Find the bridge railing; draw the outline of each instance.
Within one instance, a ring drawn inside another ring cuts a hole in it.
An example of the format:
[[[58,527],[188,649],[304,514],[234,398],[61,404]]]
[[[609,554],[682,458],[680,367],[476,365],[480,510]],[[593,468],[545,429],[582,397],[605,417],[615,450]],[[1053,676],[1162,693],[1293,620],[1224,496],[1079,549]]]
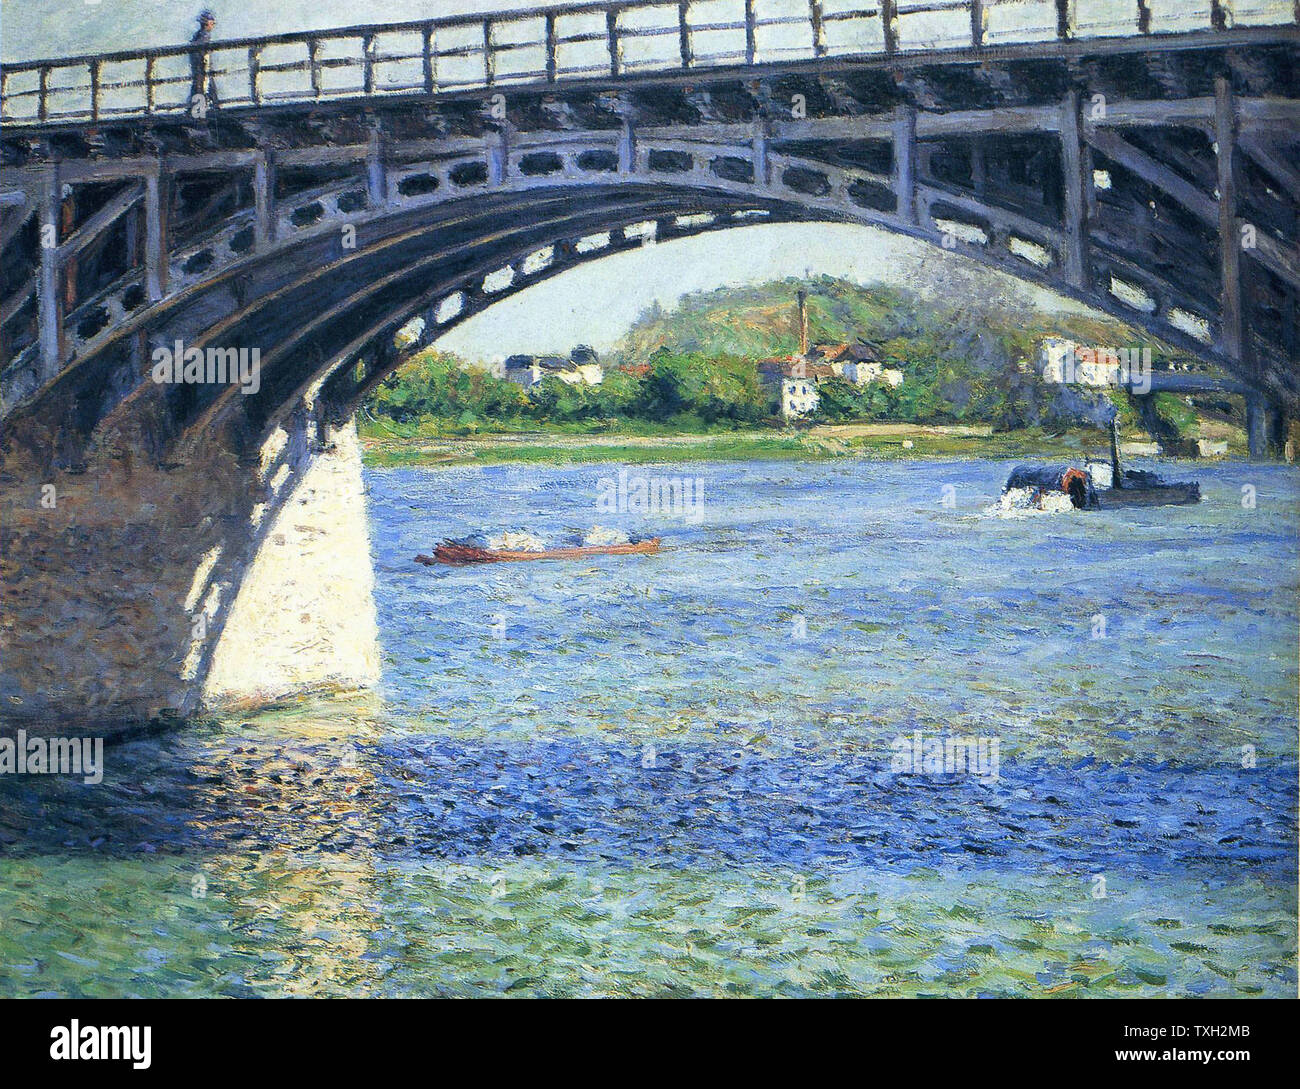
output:
[[[28,124],[80,123],[207,111],[209,103],[193,96],[193,65],[206,67],[220,107],[246,108],[336,99],[420,95],[582,79],[613,80],[634,74],[939,49],[978,49],[1002,44],[1284,25],[1298,18],[1292,0],[605,0],[541,8],[314,31],[10,64],[0,69],[0,120]]]

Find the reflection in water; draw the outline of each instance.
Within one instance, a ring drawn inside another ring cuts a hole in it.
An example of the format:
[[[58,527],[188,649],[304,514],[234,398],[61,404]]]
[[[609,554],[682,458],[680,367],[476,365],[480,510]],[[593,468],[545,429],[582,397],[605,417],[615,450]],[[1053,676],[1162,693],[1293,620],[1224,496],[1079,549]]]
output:
[[[386,674],[383,691],[209,723],[109,746],[104,783],[6,776],[0,788],[0,994],[31,994],[1282,994],[1295,992],[1296,484],[1285,470],[1229,465],[1199,472],[1208,498],[1197,508],[1081,515],[1014,523],[981,515],[1005,473],[1002,465],[836,463],[699,466],[709,500],[699,524],[622,527],[666,532],[660,557],[430,572],[409,562],[438,538],[523,524],[548,534],[589,521],[602,468],[380,471],[368,477]],[[1000,778],[891,774],[891,742],[913,734],[1000,738]],[[1239,507],[1242,473],[1260,489],[1256,512]],[[961,497],[956,512],[939,505],[946,483]],[[1257,767],[1242,768],[1241,745],[1254,745]],[[1092,639],[1094,615],[1106,616],[1106,639]]]

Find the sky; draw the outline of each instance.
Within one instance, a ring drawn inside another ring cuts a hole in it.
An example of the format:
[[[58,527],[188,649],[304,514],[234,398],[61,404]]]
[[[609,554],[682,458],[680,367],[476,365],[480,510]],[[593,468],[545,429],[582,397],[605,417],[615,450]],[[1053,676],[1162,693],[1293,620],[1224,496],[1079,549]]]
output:
[[[562,0],[383,0],[382,4],[363,0],[219,0],[0,0],[0,59],[15,61],[176,44],[187,41],[194,31],[198,12],[206,7],[217,15],[216,37],[235,38],[372,23],[401,22],[442,16],[558,5]]]
[[[604,257],[504,300],[445,334],[438,345],[468,358],[489,361],[514,352],[565,351],[575,343],[590,343],[600,351],[611,346],[643,310],[656,303],[669,310],[684,293],[804,274],[840,276],[864,284],[884,282],[923,291],[942,290],[945,270],[964,260],[927,245],[874,228],[831,225],[755,225]],[[374,22],[390,22],[539,5],[539,0],[387,0],[381,5],[349,0],[278,0],[271,4],[213,0],[0,0],[0,59],[17,60],[173,44],[189,39],[198,10],[207,5],[217,14],[216,38],[237,37]],[[990,273],[983,280],[991,294],[1015,290],[1047,309],[1086,312],[1075,303],[1036,288],[1012,288],[1007,278]]]
[[[441,338],[438,346],[484,362],[515,352],[565,351],[578,342],[606,350],[646,308],[657,302],[667,311],[686,293],[802,275],[830,275],[865,284],[881,282],[906,287],[924,294],[944,294],[948,278],[944,273],[960,262],[989,293],[1026,299],[1048,310],[1093,313],[1077,304],[1039,288],[1012,280],[923,243],[876,228],[836,224],[788,224],[745,227],[662,243],[596,260],[497,304]]]

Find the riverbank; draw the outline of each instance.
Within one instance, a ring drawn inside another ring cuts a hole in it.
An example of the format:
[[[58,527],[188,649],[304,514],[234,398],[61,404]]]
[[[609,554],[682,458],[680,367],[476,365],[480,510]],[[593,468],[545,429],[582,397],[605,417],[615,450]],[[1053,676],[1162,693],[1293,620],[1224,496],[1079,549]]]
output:
[[[863,423],[819,426],[803,429],[768,429],[701,434],[638,434],[616,433],[570,434],[547,432],[504,433],[475,437],[398,437],[363,432],[364,463],[376,467],[447,464],[558,463],[614,462],[634,464],[703,460],[804,459],[809,461],[851,456],[879,460],[898,458],[1068,458],[1089,455],[1106,456],[1109,438],[1101,429],[1079,428],[1055,435],[1036,429],[994,433],[988,426],[932,426],[904,423]]]

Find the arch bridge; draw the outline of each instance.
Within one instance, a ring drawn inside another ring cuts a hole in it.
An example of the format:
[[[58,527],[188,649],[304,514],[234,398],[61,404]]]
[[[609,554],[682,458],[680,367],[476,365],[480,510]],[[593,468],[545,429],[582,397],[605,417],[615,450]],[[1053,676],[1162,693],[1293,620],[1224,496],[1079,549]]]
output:
[[[284,513],[345,437],[347,420],[372,387],[436,337],[496,301],[578,264],[626,249],[758,222],[825,221],[865,224],[909,236],[1090,304],[1224,369],[1247,391],[1252,452],[1263,453],[1276,421],[1300,408],[1295,360],[1300,198],[1297,7],[1288,0],[1223,0],[1197,5],[1132,0],[633,0],[553,7],[9,64],[3,69],[0,210],[0,450],[5,520],[4,713],[65,718],[73,707],[121,719],[194,711],[218,674],[257,560],[280,540]],[[231,359],[258,352],[257,383],[153,381],[155,351],[174,346]],[[244,642],[261,650],[280,637],[264,624]],[[80,560],[105,578],[68,579]]]

